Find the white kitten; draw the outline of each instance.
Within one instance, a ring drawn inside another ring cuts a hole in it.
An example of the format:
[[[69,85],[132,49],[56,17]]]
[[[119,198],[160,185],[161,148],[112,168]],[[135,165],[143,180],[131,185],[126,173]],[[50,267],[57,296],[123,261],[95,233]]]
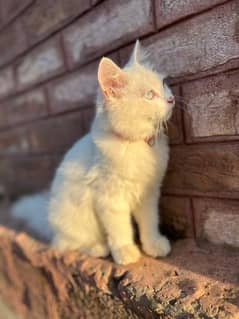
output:
[[[174,98],[170,90],[163,82],[163,77],[144,64],[140,64],[139,44],[137,41],[130,61],[123,70],[107,58],[102,58],[98,71],[98,79],[100,88],[97,99],[97,112],[90,133],[75,143],[65,156],[56,173],[51,189],[48,212],[42,213],[43,218],[38,219],[32,208],[35,204],[40,203],[40,208],[44,206],[39,196],[24,198],[13,207],[14,215],[26,219],[26,211],[30,218],[40,221],[33,223],[29,221],[29,225],[39,229],[49,237],[50,231],[44,221],[48,218],[54,234],[52,244],[61,249],[76,249],[89,255],[100,257],[107,256],[110,252],[117,263],[126,264],[137,261],[140,256],[140,252],[134,242],[131,219],[132,214],[138,224],[143,251],[154,257],[167,255],[170,251],[170,244],[166,237],[162,236],[158,229],[159,220],[158,205],[161,184],[166,171],[169,154],[168,141],[163,131],[163,125],[171,115],[174,104]]]
[[[159,233],[158,202],[161,184],[167,167],[169,150],[167,138],[163,132],[163,123],[167,121],[171,115],[174,104],[174,99],[168,87],[164,85],[161,76],[140,64],[138,58],[139,45],[137,41],[133,54],[133,63],[129,64],[122,70],[108,58],[102,58],[98,71],[98,79],[100,87],[97,102],[97,112],[90,133],[77,142],[68,152],[57,171],[52,187],[49,206],[49,220],[54,230],[53,245],[61,249],[77,249],[91,256],[103,257],[111,253],[115,261],[120,264],[125,264],[137,261],[140,256],[140,252],[134,242],[131,215],[133,215],[138,225],[143,249],[146,253],[154,257],[159,256],[166,256],[170,251],[170,242]]]

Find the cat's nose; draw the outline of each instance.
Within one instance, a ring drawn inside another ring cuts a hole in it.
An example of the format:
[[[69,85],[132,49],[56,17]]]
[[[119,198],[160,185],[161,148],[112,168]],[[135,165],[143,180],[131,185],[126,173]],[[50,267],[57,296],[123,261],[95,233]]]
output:
[[[171,104],[175,103],[175,98],[172,96],[170,96],[167,100],[167,102]]]

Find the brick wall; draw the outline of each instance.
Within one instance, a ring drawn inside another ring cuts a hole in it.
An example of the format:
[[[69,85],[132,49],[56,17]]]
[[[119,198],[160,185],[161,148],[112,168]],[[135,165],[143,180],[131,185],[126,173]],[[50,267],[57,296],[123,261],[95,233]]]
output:
[[[152,58],[159,70],[168,72],[172,77],[171,83],[178,100],[170,128],[171,148],[171,159],[164,187],[162,203],[162,214],[167,230],[178,237],[191,237],[231,246],[238,246],[239,204],[239,6],[238,0],[176,0],[107,0],[103,1],[91,0],[21,0],[0,0],[0,184],[13,196],[43,188],[48,184],[61,157],[71,144],[85,133],[88,129],[94,113],[94,96],[97,84],[96,79],[97,64],[102,55],[109,56],[121,65],[125,63],[136,39],[140,38],[144,46],[150,48]]]

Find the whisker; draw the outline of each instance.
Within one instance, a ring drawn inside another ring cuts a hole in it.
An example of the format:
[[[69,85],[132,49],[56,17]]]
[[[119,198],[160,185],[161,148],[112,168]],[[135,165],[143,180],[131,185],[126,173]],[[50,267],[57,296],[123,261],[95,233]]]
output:
[[[160,129],[161,123],[160,125],[160,120],[158,121],[157,130],[157,136],[156,137],[158,143],[160,133]]]
[[[187,113],[188,110],[186,106],[187,105],[175,104],[175,108],[176,107],[180,108],[186,111]]]
[[[158,138],[159,140],[159,136],[162,131],[163,133],[163,120],[161,121],[159,121],[159,131]]]
[[[176,101],[177,103],[177,99],[180,99],[178,100],[179,104],[176,103],[175,105],[175,107],[182,109],[183,111],[187,113],[190,118],[191,116],[191,115],[188,110],[188,102],[190,102],[185,100],[179,96],[176,95],[177,98],[176,97]],[[195,108],[196,107],[198,106],[194,104]]]
[[[184,99],[180,96],[174,95],[175,99],[175,101],[180,103],[181,104],[182,104],[187,107],[188,106],[188,102],[190,102]]]
[[[176,102],[180,102],[178,103],[185,105],[183,106],[188,106],[188,104],[186,102],[182,101],[177,101],[176,99]]]
[[[163,124],[165,129],[167,134],[168,134],[168,123],[165,119],[163,122]]]
[[[168,125],[174,127],[174,124],[173,124],[171,119],[170,118],[167,122]]]
[[[187,113],[187,117],[188,115],[191,119],[191,115],[187,109],[181,105],[179,105],[175,104],[175,107],[180,109],[184,112]]]
[[[181,96],[177,95],[174,94],[175,99],[177,100],[184,101],[186,103],[190,102],[188,101]]]

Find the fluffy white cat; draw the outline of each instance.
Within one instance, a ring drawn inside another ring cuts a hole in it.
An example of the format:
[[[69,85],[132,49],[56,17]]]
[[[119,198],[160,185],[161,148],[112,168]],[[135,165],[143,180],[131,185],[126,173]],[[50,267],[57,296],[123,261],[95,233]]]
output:
[[[49,197],[48,214],[48,219],[53,231],[53,237],[52,244],[60,249],[76,249],[91,256],[103,257],[111,253],[115,262],[121,264],[136,262],[140,257],[140,251],[134,241],[132,222],[133,215],[138,225],[143,252],[154,257],[167,255],[170,251],[170,244],[167,238],[160,234],[158,227],[159,223],[158,203],[162,181],[166,171],[169,155],[168,139],[163,130],[163,125],[170,118],[174,105],[174,98],[168,86],[164,84],[162,76],[143,63],[141,64],[139,43],[137,41],[130,61],[123,70],[108,58],[102,58],[99,65],[98,72],[99,91],[97,98],[97,109],[95,118],[90,132],[74,144],[72,148],[68,151],[56,172]],[[13,213],[19,217],[19,206],[17,203],[13,209]],[[27,205],[27,199],[21,206],[22,212]]]

